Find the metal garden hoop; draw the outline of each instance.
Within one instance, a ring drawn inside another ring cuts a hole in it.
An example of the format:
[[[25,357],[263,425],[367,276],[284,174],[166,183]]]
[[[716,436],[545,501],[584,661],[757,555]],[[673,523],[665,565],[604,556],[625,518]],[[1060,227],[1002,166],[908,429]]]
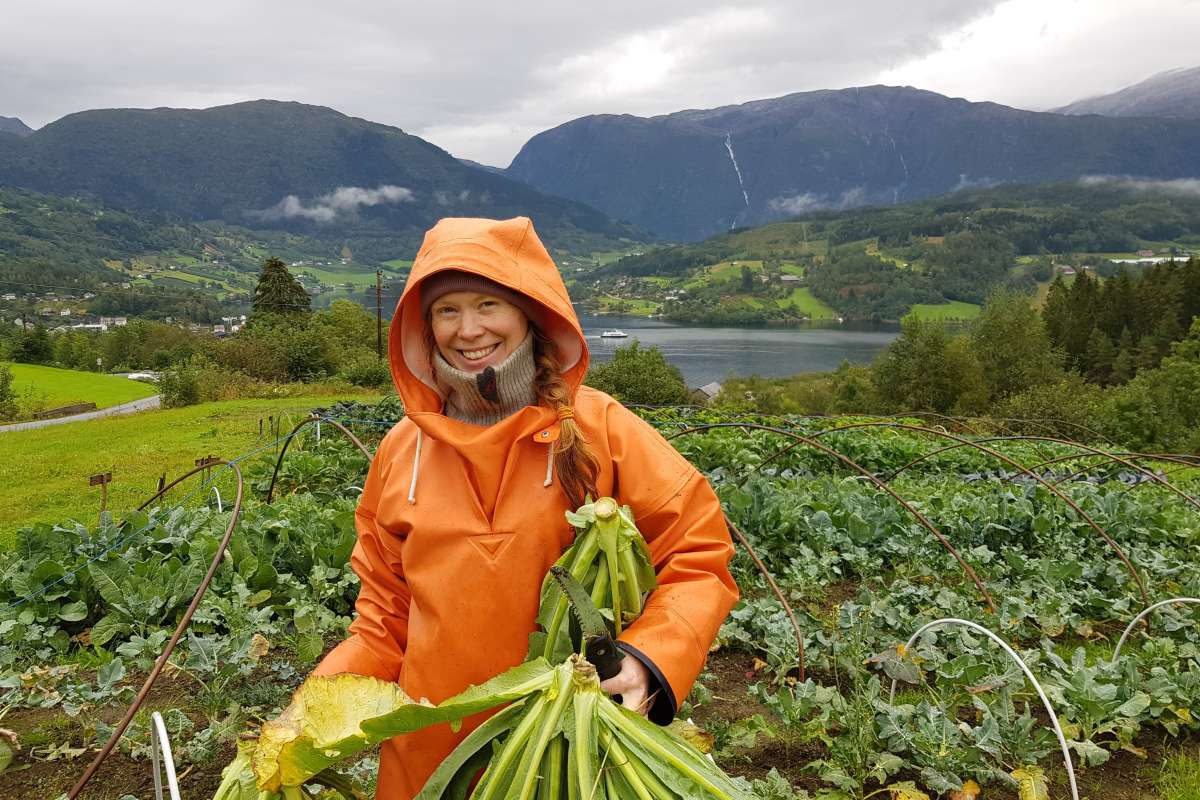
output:
[[[975,622],[954,618],[944,618],[933,621],[922,626],[910,637],[905,646],[906,650],[925,632],[936,627],[955,625],[964,626],[983,634],[1002,648],[1017,664],[1036,691],[1046,710],[1061,748],[1071,790],[1073,800],[1079,800],[1075,774],[1070,753],[1056,713],[1040,684],[1026,664],[1014,650],[996,634],[989,629]],[[893,703],[895,698],[896,680],[892,680],[888,703]]]
[[[1115,663],[1118,659],[1123,646],[1135,626],[1146,616],[1153,611],[1164,606],[1174,604],[1200,604],[1200,598],[1184,597],[1177,597],[1158,602],[1147,607],[1132,619],[1123,632],[1114,650],[1111,662]]]

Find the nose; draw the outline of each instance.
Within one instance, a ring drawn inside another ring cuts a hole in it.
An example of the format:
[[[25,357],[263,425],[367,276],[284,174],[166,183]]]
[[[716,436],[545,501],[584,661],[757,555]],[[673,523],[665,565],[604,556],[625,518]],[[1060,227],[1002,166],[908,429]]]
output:
[[[467,339],[472,339],[477,338],[484,333],[484,329],[481,323],[479,316],[471,309],[467,309],[463,313],[461,317],[459,332],[460,338]]]

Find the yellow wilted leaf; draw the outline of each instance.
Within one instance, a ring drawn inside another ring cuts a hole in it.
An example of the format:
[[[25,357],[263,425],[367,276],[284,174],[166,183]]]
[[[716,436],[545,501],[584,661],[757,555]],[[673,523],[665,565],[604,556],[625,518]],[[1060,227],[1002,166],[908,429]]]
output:
[[[1039,766],[1027,766],[1013,771],[1009,774],[1018,782],[1019,800],[1049,800],[1049,791],[1044,772]]]
[[[891,800],[930,800],[929,796],[924,792],[917,788],[915,784],[911,781],[905,781],[900,783],[889,785],[887,788],[890,794]]]
[[[767,667],[767,662],[757,657],[753,659],[753,671],[757,672]]]
[[[961,790],[953,790],[948,793],[948,800],[974,800],[979,796],[981,789],[979,785],[973,780],[969,779],[963,783]]]
[[[255,633],[252,637],[249,654],[254,660],[258,660],[265,656],[269,651],[271,646],[269,641],[266,637],[259,633]]]
[[[1189,708],[1183,707],[1185,708],[1173,708],[1171,709],[1180,720],[1186,723],[1191,723],[1192,719],[1192,716]]]
[[[714,736],[691,722],[676,719],[667,726],[669,730],[680,738],[686,741],[702,753],[709,753],[713,750],[715,743]]]
[[[904,658],[906,654],[906,646],[903,644],[898,644],[896,648],[897,653],[900,658]]]

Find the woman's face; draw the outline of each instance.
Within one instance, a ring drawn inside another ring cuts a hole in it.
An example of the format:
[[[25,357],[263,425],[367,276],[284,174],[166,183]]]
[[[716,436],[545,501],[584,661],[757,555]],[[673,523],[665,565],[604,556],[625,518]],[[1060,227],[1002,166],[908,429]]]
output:
[[[529,323],[524,313],[511,303],[492,295],[470,291],[460,291],[446,294],[436,300],[430,308],[432,331],[437,348],[450,365],[465,372],[478,373],[487,367],[499,365],[522,343],[528,333]]]

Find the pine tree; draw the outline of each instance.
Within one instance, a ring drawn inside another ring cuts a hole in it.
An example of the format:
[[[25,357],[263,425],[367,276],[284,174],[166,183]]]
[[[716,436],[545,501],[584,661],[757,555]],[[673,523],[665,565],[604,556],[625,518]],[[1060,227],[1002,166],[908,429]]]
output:
[[[1132,379],[1136,373],[1136,348],[1134,336],[1129,328],[1124,328],[1118,342],[1116,355],[1113,361],[1111,376],[1111,381],[1116,384],[1122,384]]]
[[[1111,382],[1116,350],[1107,335],[1098,327],[1093,329],[1092,333],[1089,339],[1085,361],[1086,377],[1089,381],[1103,385]]]
[[[273,257],[264,261],[254,293],[252,308],[254,312],[292,313],[310,311],[311,300],[307,292],[295,277],[290,273],[286,264],[278,258]]]

